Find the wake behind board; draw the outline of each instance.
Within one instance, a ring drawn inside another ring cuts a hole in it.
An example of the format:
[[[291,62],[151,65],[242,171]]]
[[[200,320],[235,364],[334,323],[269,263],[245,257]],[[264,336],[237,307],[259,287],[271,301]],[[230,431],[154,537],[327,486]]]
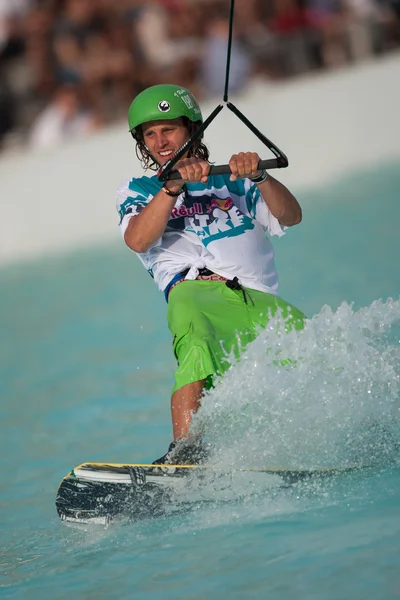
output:
[[[219,483],[222,477],[235,478],[246,485],[251,482],[269,479],[269,483],[273,486],[296,482],[307,478],[328,476],[340,472],[354,470],[354,468],[332,468],[313,470],[263,469],[239,468],[228,473],[217,467],[209,466],[183,465],[118,464],[96,463],[84,463],[71,471],[62,481],[57,492],[56,503],[57,512],[61,519],[69,522],[106,524],[119,519],[137,520],[143,518],[160,516],[166,513],[166,509],[172,510],[182,508],[185,500],[192,503],[209,499],[202,484],[202,477],[215,475]]]

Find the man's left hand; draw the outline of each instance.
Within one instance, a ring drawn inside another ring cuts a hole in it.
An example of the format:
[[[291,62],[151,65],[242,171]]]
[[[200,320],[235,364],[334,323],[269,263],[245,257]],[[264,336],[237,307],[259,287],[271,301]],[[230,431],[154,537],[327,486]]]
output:
[[[254,152],[247,152],[245,153],[241,152],[241,153],[232,155],[232,156],[229,162],[229,166],[232,173],[230,177],[231,182],[241,178],[252,177],[256,177],[261,174],[261,170],[258,169],[258,165],[260,158],[258,154]]]

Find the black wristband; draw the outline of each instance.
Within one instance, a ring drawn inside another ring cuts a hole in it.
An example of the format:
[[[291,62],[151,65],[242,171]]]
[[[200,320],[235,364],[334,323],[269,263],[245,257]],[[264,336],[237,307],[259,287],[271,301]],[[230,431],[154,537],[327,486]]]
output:
[[[165,184],[164,184],[161,189],[168,195],[172,197],[178,197],[184,190],[184,188],[183,187],[178,190],[177,192],[173,192],[167,188]]]
[[[267,170],[263,169],[258,177],[249,177],[250,181],[257,184],[261,183],[267,180],[268,176]]]

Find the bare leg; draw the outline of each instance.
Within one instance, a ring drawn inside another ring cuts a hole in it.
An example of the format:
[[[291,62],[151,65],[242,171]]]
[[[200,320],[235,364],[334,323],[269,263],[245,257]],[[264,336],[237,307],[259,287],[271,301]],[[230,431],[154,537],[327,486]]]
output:
[[[171,410],[173,429],[173,435],[175,440],[187,436],[193,413],[197,412],[200,405],[200,399],[205,386],[205,380],[201,380],[185,385],[174,392],[171,398]]]

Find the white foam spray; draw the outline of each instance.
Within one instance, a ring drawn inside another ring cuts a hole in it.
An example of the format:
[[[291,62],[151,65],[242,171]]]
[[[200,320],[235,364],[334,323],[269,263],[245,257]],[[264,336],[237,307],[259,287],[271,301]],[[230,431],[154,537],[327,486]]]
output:
[[[238,363],[234,364],[213,390],[207,394],[193,422],[193,430],[202,430],[214,450],[214,461],[229,468],[242,467],[308,469],[386,464],[398,460],[400,443],[399,425],[400,415],[400,300],[375,301],[371,306],[355,311],[351,305],[344,303],[335,311],[326,306],[307,323],[304,331],[284,333],[280,315],[271,320],[269,326],[248,347]],[[292,363],[285,365],[279,361],[290,357]]]

